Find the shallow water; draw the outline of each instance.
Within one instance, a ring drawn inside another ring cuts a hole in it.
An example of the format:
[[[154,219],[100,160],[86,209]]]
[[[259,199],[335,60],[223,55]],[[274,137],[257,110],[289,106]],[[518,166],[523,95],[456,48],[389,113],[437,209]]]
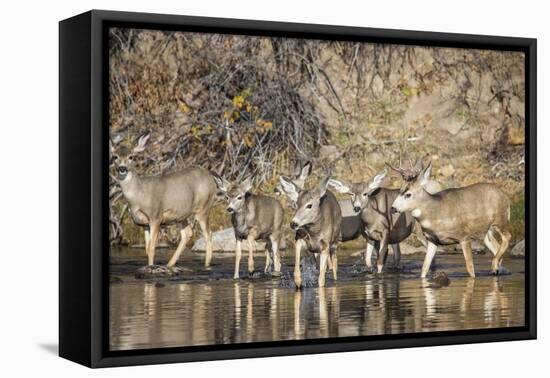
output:
[[[446,272],[452,281],[448,287],[437,287],[418,277],[424,255],[402,256],[403,271],[380,274],[356,273],[358,258],[346,253],[339,253],[339,275],[336,283],[327,274],[327,288],[306,288],[300,291],[282,286],[280,278],[248,278],[244,272],[246,268],[246,258],[241,259],[241,275],[246,277],[236,281],[232,280],[233,260],[230,256],[215,255],[211,271],[202,270],[202,256],[187,252],[179,265],[190,269],[184,276],[175,280],[137,280],[132,273],[145,262],[144,251],[124,248],[115,250],[111,254],[110,317],[110,349],[116,350],[250,342],[384,334],[523,326],[525,313],[524,260],[505,257],[504,265],[511,274],[495,277],[489,275],[490,255],[475,255],[476,279],[466,277],[462,256],[458,254],[437,255],[436,270]],[[293,257],[289,254],[283,260],[283,272],[290,274],[293,268]],[[255,261],[257,270],[263,267],[263,259],[259,254]],[[159,260],[167,259],[169,252],[159,252]]]

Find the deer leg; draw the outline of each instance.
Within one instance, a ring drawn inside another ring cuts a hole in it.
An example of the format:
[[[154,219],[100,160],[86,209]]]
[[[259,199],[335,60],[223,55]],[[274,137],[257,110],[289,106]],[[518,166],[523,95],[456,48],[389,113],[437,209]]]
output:
[[[492,265],[492,274],[498,274],[503,260],[503,256],[507,249],[511,238],[511,234],[507,231],[503,231],[496,227],[492,227],[500,234],[501,241],[498,252],[496,254],[493,258]]]
[[[330,253],[329,258],[330,259],[332,259],[333,266],[332,270],[333,274],[333,278],[336,282],[337,278],[338,264],[338,259],[337,254],[335,249],[334,251]]]
[[[370,270],[372,267],[372,258],[373,252],[375,247],[374,242],[368,240],[365,255],[365,264]]]
[[[145,248],[147,253],[147,248],[150,238],[150,234],[149,230],[145,229],[144,232]]]
[[[271,243],[273,255],[274,263],[274,271],[278,273],[281,271],[281,264],[279,246],[279,240],[275,237],[271,236]]]
[[[240,262],[242,254],[242,240],[238,239],[236,240],[235,257],[235,262],[234,279],[239,279],[239,274]]]
[[[265,260],[264,273],[268,273],[270,268],[271,262],[270,251],[267,249],[266,248],[265,255]]]
[[[475,272],[471,247],[471,241],[469,240],[462,240],[461,245],[465,261],[466,268],[471,278],[475,277]]]
[[[484,243],[494,256],[498,253],[499,248],[499,244],[495,238],[493,234],[493,232],[491,228],[490,228],[487,233],[484,239]]]
[[[333,256],[329,254],[327,262],[328,269],[333,271],[334,273],[334,262],[332,257]]]
[[[207,268],[210,266],[212,258],[213,250],[212,236],[212,232],[210,228],[208,217],[209,213],[202,213],[196,214],[195,218],[196,218],[199,223],[201,229],[205,240],[205,247],[206,251],[205,260],[205,267]]]
[[[248,259],[248,271],[251,275],[254,271],[254,260],[253,256],[255,251],[255,239],[254,237],[249,235],[247,239],[248,243],[249,254]]]
[[[149,241],[146,247],[146,251],[148,259],[148,264],[149,266],[154,265],[155,250],[159,234],[160,228],[160,223],[158,222],[154,222],[150,224],[150,234]]]
[[[328,261],[330,253],[329,249],[327,248],[328,249],[322,251],[321,253],[320,262],[320,269],[318,282],[320,288],[325,286],[325,278]]]
[[[301,250],[303,246],[304,242],[302,239],[300,239],[296,241],[295,246],[295,259],[294,274],[294,278],[295,284],[297,289],[300,289],[302,284],[300,265],[300,258]]]
[[[378,273],[382,273],[386,260],[388,247],[389,235],[386,231],[382,236],[382,238],[380,242],[380,248],[377,261],[377,269]]]
[[[393,258],[395,267],[399,267],[400,266],[400,262],[401,254],[400,247],[399,243],[391,244],[394,255],[393,253]]]
[[[268,273],[270,269],[271,265],[271,256],[272,250],[271,239],[266,245],[265,254],[266,258],[265,262],[264,273]]]
[[[426,277],[436,253],[437,249],[436,245],[428,241],[428,245],[427,249],[426,254],[422,268],[421,274],[421,278],[425,278]]]
[[[185,227],[180,230],[180,241],[178,245],[176,250],[169,261],[167,265],[169,268],[174,266],[178,261],[180,256],[186,245],[188,241],[191,237],[193,232],[192,231],[192,225],[188,223]]]

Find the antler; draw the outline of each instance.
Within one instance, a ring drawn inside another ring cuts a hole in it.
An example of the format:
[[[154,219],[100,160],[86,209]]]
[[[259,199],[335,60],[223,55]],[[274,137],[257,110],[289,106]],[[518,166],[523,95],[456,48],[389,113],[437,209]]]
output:
[[[151,135],[151,133],[149,130],[139,136],[136,145],[133,149],[133,153],[137,153],[141,152],[145,150],[145,146]]]
[[[407,181],[411,181],[415,180],[418,176],[419,172],[415,172],[414,170],[406,170],[401,168],[397,168],[390,164],[391,163],[386,162],[386,164],[389,168],[398,173],[402,176],[403,180]]]

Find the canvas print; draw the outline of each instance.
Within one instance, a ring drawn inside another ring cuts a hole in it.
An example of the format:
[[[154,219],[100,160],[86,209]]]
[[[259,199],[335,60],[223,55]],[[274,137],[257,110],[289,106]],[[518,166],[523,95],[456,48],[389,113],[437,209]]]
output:
[[[206,33],[113,27],[108,34],[109,172],[109,350],[115,351],[331,338],[507,328],[525,326],[525,56],[522,52]]]

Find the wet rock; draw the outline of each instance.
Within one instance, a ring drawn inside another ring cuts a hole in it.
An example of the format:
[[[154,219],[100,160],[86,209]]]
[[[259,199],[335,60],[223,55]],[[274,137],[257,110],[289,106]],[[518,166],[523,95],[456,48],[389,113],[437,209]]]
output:
[[[510,255],[514,257],[525,257],[525,240],[521,240],[521,241],[515,244],[515,245],[510,252]]]
[[[503,276],[504,275],[510,275],[512,274],[511,271],[503,266],[502,266],[498,269],[497,273],[490,273],[493,275]]]
[[[450,285],[450,279],[446,273],[439,271],[441,272],[437,272],[431,277],[427,280],[432,284],[441,287],[445,287]]]
[[[259,271],[255,271],[251,273],[249,273],[249,278],[254,279],[256,279],[263,278],[265,274],[263,272]]]
[[[235,249],[236,241],[233,228],[227,228],[222,230],[214,232],[212,237],[213,241],[213,247],[214,251],[233,252]],[[204,237],[200,237],[194,244],[192,248],[193,251],[205,251],[205,241]],[[260,252],[265,251],[266,243],[261,241],[256,241],[256,250]],[[242,246],[242,251],[248,251],[248,243],[243,241]],[[286,245],[285,240],[281,241],[280,249],[285,249]]]
[[[190,270],[181,267],[175,266],[171,268],[161,265],[152,265],[139,268],[135,272],[135,278],[140,279],[166,278],[179,276]]]

